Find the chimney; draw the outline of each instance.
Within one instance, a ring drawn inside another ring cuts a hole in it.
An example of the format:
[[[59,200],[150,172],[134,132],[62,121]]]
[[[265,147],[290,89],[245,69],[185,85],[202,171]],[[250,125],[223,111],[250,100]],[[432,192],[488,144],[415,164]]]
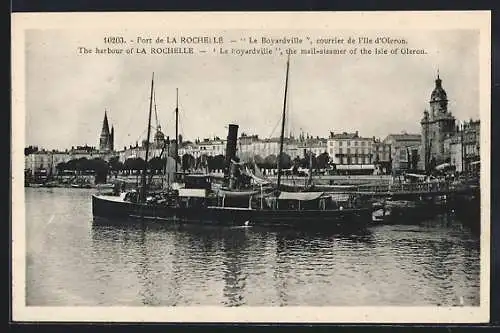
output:
[[[238,132],[238,125],[234,124],[229,124],[228,128],[228,132],[226,148],[226,153],[224,171],[225,176],[229,176],[229,173],[231,164],[231,160],[234,160],[236,155],[237,142]]]

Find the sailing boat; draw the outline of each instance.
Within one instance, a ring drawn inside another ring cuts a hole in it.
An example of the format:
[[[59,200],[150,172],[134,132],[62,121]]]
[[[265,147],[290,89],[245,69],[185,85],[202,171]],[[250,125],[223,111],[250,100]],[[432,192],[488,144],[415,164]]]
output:
[[[141,176],[141,183],[137,190],[134,190],[122,193],[118,196],[99,194],[94,194],[92,197],[92,210],[94,218],[127,218],[135,216],[137,213],[142,217],[143,206],[147,205],[148,197],[148,190],[147,173],[149,161],[151,129],[151,120],[153,107],[154,91],[154,73],[152,73],[151,86],[148,121],[145,156],[145,161]]]
[[[226,150],[226,172],[228,184],[227,192],[220,196],[210,191],[209,176],[202,177],[202,186],[190,186],[177,190],[173,197],[170,192],[158,198],[146,197],[147,191],[145,178],[143,178],[140,196],[109,197],[94,195],[92,201],[94,221],[103,221],[95,218],[117,219],[123,223],[131,218],[143,221],[163,221],[169,223],[226,225],[233,226],[258,226],[273,227],[347,229],[349,230],[363,228],[371,221],[371,207],[358,207],[349,195],[342,198],[329,193],[319,192],[286,192],[280,190],[281,176],[281,157],[283,153],[283,142],[285,119],[286,96],[288,83],[289,58],[287,64],[285,87],[285,102],[281,129],[280,146],[280,154],[278,160],[278,179],[277,186],[266,187],[266,192],[262,183],[259,191],[236,191],[234,172],[237,135],[237,125],[230,125]],[[151,104],[150,106],[149,124],[151,117]],[[230,198],[240,198],[234,202]],[[146,146],[146,157],[148,154],[148,146]],[[145,165],[143,177],[147,169]]]
[[[154,91],[154,72],[151,81],[151,87],[145,157],[145,161],[141,176],[141,184],[138,189],[122,193],[118,196],[99,194],[92,195],[92,210],[95,224],[111,220],[121,223],[127,223],[129,219],[156,220],[187,221],[191,219],[195,219],[207,212],[204,210],[207,205],[207,189],[198,184],[203,180],[203,176],[198,179],[198,183],[194,185],[187,179],[191,177],[185,177],[184,183],[175,189],[169,186],[166,191],[155,193],[149,193],[149,184],[147,180],[147,173],[149,161],[151,129],[151,120],[153,107]],[[176,108],[176,135],[178,139],[178,105]],[[178,148],[176,145],[175,150],[176,157],[178,153]]]

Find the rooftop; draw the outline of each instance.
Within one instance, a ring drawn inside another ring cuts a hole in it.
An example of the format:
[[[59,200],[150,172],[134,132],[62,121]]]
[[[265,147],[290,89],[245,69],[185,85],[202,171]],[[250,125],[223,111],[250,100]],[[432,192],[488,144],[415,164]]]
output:
[[[393,139],[397,141],[417,140],[421,140],[421,134],[412,134],[404,133],[400,133],[398,134],[390,134],[386,137],[385,141],[386,140],[390,138]]]

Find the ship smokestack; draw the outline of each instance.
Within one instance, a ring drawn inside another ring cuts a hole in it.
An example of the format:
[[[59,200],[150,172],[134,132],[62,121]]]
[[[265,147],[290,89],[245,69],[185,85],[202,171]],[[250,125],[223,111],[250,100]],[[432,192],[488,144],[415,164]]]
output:
[[[236,156],[237,141],[238,131],[238,125],[234,124],[229,124],[228,128],[228,132],[226,148],[226,152],[224,170],[224,176],[229,177],[227,176],[231,176],[230,172],[231,166],[231,160],[235,160]]]

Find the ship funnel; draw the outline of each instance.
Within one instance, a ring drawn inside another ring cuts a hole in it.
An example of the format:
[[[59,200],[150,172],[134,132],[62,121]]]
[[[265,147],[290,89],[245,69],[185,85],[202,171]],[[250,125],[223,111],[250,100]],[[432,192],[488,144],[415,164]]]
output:
[[[235,160],[236,154],[237,143],[238,129],[239,126],[235,124],[229,124],[228,128],[228,132],[226,148],[226,154],[225,159],[224,172],[225,176],[229,176],[230,174],[231,160]]]

